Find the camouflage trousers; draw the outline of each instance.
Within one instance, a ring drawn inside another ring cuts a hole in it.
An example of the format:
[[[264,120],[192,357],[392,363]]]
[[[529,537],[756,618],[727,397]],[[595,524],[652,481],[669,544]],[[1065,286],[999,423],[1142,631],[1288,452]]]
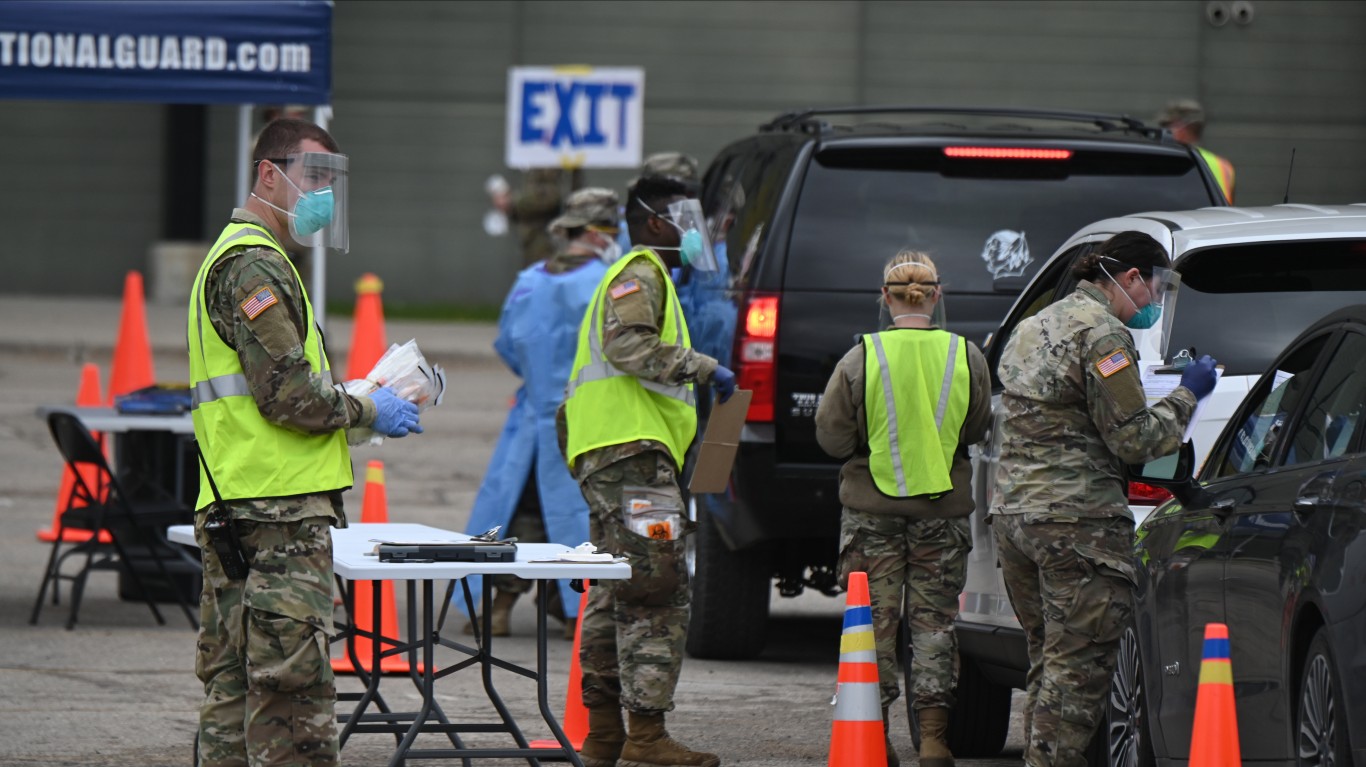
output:
[[[915,708],[953,707],[959,660],[954,625],[966,576],[966,566],[971,540],[968,518],[924,519],[860,512],[845,507],[841,521],[841,538],[838,570],[841,586],[847,586],[849,572],[867,572],[877,655],[882,707],[886,708],[901,696],[897,672],[896,645],[904,594],[910,628],[912,696]]]
[[[1086,518],[1028,513],[994,516],[992,523],[1004,580],[1012,606],[1025,631],[1030,667],[1026,680],[1025,726],[1026,742],[1025,762],[1032,767],[1085,767],[1085,751],[1100,723],[1121,634],[1131,617],[1134,574],[1132,562],[1133,521],[1116,517]]]
[[[694,527],[687,519],[672,459],[666,454],[651,450],[616,461],[581,479],[581,489],[590,509],[590,537],[595,546],[628,559],[633,575],[627,580],[599,580],[590,590],[582,624],[580,655],[583,705],[590,708],[618,705],[635,713],[659,713],[674,709],[673,698],[681,667],[690,599],[683,534],[672,540],[658,540],[635,533],[623,525],[623,508],[630,508],[634,499],[647,498],[655,511],[672,506],[678,513],[684,535]]]
[[[238,520],[236,524],[251,569],[246,580],[228,580],[202,528],[203,514],[195,527],[204,568],[195,674],[205,684],[205,700],[200,711],[198,764],[202,767],[335,766],[338,760],[338,743],[334,712],[336,690],[327,647],[332,628],[333,564],[329,518],[319,516],[293,522],[273,523]]]

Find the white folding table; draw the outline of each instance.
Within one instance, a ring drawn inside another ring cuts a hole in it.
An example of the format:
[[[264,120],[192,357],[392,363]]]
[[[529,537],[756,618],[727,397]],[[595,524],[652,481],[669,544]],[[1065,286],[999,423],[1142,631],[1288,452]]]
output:
[[[352,713],[338,715],[342,746],[352,733],[390,733],[400,740],[388,765],[395,767],[409,758],[460,759],[467,763],[473,758],[526,759],[531,766],[543,761],[569,761],[577,767],[583,766],[551,710],[547,682],[547,630],[548,582],[560,579],[629,579],[631,567],[624,563],[546,563],[569,549],[564,545],[519,543],[515,562],[381,562],[372,554],[377,540],[411,542],[467,540],[467,535],[424,525],[396,523],[358,524],[332,531],[335,576],[343,582],[349,621],[332,641],[353,637],[369,638],[372,651],[368,669],[355,657],[354,642],[346,642],[352,663],[366,687]],[[465,577],[475,575],[510,574],[537,582],[536,667],[529,669],[494,656],[490,628],[492,578],[483,577],[481,622],[471,646],[441,636],[455,580],[461,581],[467,606],[473,602]],[[434,698],[434,683],[438,679],[473,665],[480,668],[484,690],[502,720],[501,724],[450,722]],[[535,680],[539,711],[561,748],[531,748],[493,685],[492,672],[495,667]],[[408,639],[381,636],[384,588],[373,587],[371,631],[356,628],[353,610],[356,581],[406,581],[408,604]],[[405,654],[409,660],[409,676],[422,695],[421,709],[413,713],[391,711],[379,691],[382,658]],[[517,748],[467,748],[460,737],[461,732],[510,732]],[[416,749],[411,746],[421,732],[446,734],[453,748]],[[435,647],[445,646],[469,657],[436,670]],[[196,545],[192,525],[169,527],[168,536],[174,542]],[[437,616],[435,581],[450,580]],[[420,601],[416,595],[419,582],[422,588]]]

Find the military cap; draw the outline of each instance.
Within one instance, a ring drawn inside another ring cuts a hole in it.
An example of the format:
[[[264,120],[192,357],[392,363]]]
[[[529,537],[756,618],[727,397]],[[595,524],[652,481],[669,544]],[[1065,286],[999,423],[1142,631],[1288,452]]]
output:
[[[643,161],[640,176],[656,175],[671,176],[684,181],[694,182],[698,180],[698,161],[689,155],[679,152],[663,152],[650,155]]]
[[[619,199],[616,193],[610,189],[594,187],[587,187],[571,193],[567,199],[562,213],[547,226],[550,231],[571,229],[591,225],[616,228],[619,220]]]
[[[1158,124],[1163,127],[1167,127],[1175,123],[1188,124],[1203,124],[1205,120],[1204,110],[1198,101],[1188,99],[1170,101],[1159,114],[1157,118]]]

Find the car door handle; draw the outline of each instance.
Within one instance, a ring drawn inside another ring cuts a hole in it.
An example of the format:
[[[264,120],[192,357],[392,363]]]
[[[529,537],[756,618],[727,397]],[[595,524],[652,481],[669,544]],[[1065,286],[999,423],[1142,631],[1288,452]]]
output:
[[[1296,499],[1293,504],[1293,510],[1298,515],[1303,515],[1313,512],[1317,507],[1320,501],[1319,496],[1304,496]]]
[[[1237,504],[1236,500],[1232,498],[1222,498],[1212,502],[1209,507],[1210,511],[1217,516],[1222,517],[1227,516]]]

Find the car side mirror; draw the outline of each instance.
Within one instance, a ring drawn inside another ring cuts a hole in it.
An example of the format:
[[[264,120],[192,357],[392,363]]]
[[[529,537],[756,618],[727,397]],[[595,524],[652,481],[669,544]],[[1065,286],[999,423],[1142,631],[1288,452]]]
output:
[[[1203,491],[1194,480],[1195,463],[1196,465],[1193,442],[1187,441],[1182,444],[1177,452],[1143,464],[1131,464],[1127,468],[1130,481],[1140,482],[1168,489],[1186,506],[1196,505]]]

